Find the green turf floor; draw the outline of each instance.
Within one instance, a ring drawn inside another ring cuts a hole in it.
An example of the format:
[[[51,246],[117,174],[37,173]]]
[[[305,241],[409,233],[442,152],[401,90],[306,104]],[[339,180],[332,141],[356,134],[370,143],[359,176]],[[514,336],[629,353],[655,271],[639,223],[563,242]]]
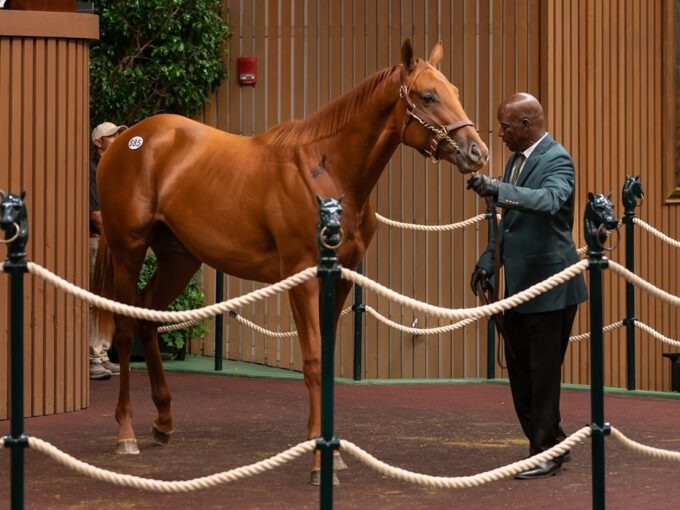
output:
[[[175,372],[247,377],[298,380],[302,380],[303,376],[300,372],[240,361],[222,360],[222,370],[216,372],[214,358],[200,355],[187,355],[185,360],[165,360],[164,365],[166,371]],[[483,379],[375,379],[355,381],[350,378],[336,378],[335,382],[343,384],[448,384],[479,383],[508,384],[507,379],[495,379],[491,380]],[[680,399],[680,393],[674,392],[639,391],[631,391],[621,388],[605,388],[605,392],[613,394],[644,396],[662,398]],[[564,384],[563,389],[590,391],[590,387],[586,385]],[[130,368],[138,370],[146,370],[145,362],[133,362]]]

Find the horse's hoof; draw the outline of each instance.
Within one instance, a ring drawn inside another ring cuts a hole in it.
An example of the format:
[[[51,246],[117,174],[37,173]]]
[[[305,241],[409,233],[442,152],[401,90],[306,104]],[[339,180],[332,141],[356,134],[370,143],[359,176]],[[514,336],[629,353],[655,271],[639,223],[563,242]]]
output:
[[[116,454],[127,455],[138,455],[140,452],[137,443],[136,439],[124,439],[122,440],[118,440],[116,450]]]
[[[319,486],[321,483],[321,470],[318,468],[314,468],[311,472],[310,483],[315,486]],[[333,485],[336,486],[340,484],[339,478],[337,476],[334,471],[333,476]]]
[[[348,467],[341,456],[340,453],[335,453],[333,459],[333,463],[334,471],[339,471],[348,469]]]
[[[152,426],[152,434],[154,442],[161,445],[167,445],[170,441],[170,439],[172,432],[168,433],[164,432],[157,428],[154,423]]]

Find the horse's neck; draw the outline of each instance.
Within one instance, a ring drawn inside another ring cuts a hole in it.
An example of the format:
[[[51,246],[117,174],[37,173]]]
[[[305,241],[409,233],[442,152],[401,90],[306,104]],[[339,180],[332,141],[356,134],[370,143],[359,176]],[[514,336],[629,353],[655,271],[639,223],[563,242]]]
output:
[[[395,100],[386,100],[378,104],[371,105],[371,109],[358,114],[340,131],[324,141],[325,148],[337,155],[334,171],[345,192],[351,196],[357,205],[362,205],[368,200],[373,189],[400,142],[398,132],[395,127],[392,113],[394,106]]]

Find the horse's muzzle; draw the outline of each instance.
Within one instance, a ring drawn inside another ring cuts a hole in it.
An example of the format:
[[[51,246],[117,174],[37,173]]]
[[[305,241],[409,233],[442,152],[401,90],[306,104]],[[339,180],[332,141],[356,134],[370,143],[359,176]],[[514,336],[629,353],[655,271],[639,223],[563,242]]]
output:
[[[488,158],[488,149],[484,144],[471,141],[461,147],[458,151],[449,143],[445,142],[441,144],[440,151],[440,157],[457,166],[461,173],[466,174],[472,173],[481,170],[487,164]]]

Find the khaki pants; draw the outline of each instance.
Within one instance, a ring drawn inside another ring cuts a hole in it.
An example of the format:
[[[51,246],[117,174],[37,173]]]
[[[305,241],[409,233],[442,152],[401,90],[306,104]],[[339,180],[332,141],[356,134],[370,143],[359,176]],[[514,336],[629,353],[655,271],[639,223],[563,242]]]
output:
[[[103,334],[97,330],[95,322],[95,317],[91,306],[90,308],[89,319],[89,360],[90,364],[100,364],[108,360],[108,356],[107,352],[111,346],[112,340],[108,334]],[[94,268],[99,238],[93,237],[89,237],[89,255],[90,283],[92,283],[94,272]]]

